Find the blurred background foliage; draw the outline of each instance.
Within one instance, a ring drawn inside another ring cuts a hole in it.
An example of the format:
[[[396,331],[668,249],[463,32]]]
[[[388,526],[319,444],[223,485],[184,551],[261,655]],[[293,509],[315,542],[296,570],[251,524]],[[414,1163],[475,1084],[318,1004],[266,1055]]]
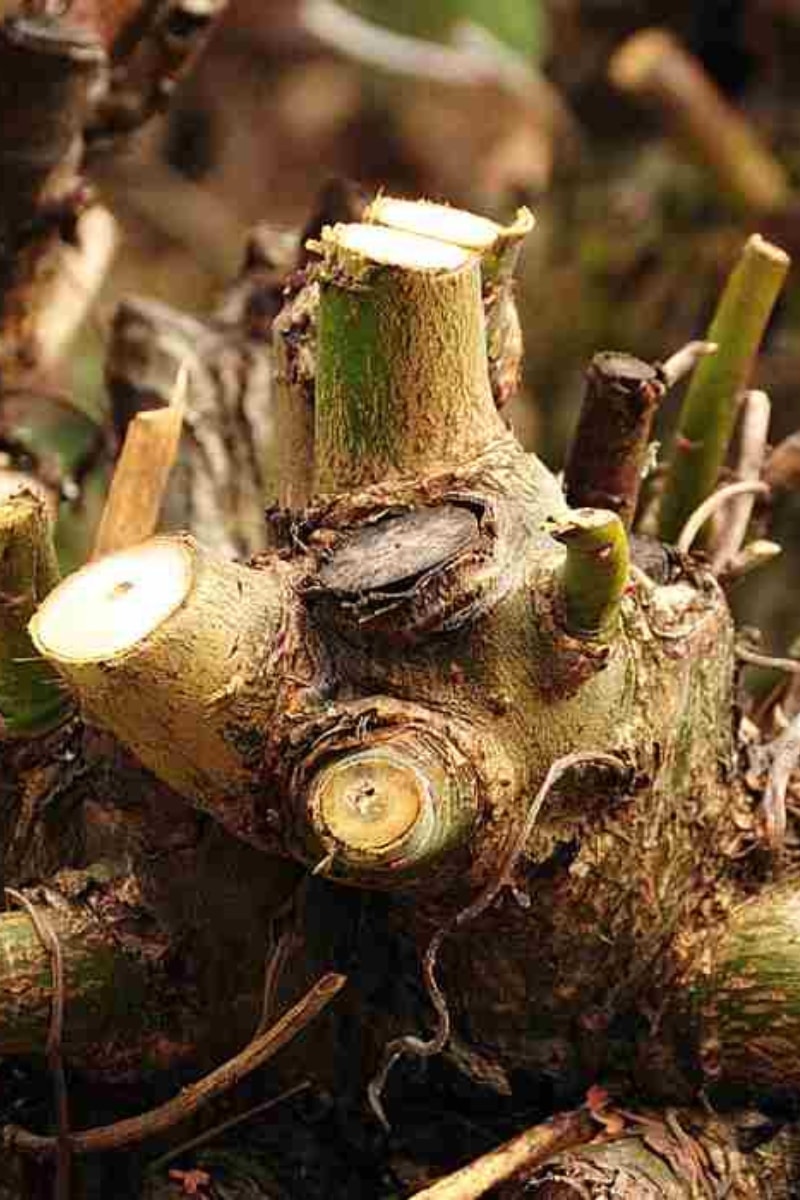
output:
[[[120,247],[91,321],[82,331],[61,380],[95,418],[106,411],[102,359],[115,306],[126,292],[144,293],[196,313],[207,313],[237,271],[247,230],[257,221],[275,229],[302,228],[322,184],[333,176],[352,178],[365,187],[441,199],[505,219],[520,202],[532,206],[538,224],[525,253],[519,287],[527,351],[525,389],[513,406],[512,422],[523,440],[558,470],[580,401],[583,372],[593,352],[612,348],[659,360],[703,332],[721,284],[745,237],[757,229],[791,251],[800,249],[800,215],[792,199],[800,168],[799,76],[794,68],[800,48],[800,0],[704,0],[704,4],[650,0],[346,0],[232,0],[210,44],[164,116],[93,166],[93,182],[121,222]],[[787,174],[790,200],[774,212],[752,207],[676,129],[663,105],[645,103],[614,85],[608,71],[614,55],[629,36],[650,26],[670,30]],[[797,500],[791,492],[777,499],[775,535],[788,552],[736,597],[746,617],[767,624],[777,649],[797,627],[792,605],[800,526]],[[773,398],[773,441],[800,427],[800,294],[793,274],[755,378]],[[661,413],[659,439],[669,439],[678,395]],[[425,59],[431,46],[450,53],[445,71]],[[81,557],[80,538],[70,537],[69,560]]]

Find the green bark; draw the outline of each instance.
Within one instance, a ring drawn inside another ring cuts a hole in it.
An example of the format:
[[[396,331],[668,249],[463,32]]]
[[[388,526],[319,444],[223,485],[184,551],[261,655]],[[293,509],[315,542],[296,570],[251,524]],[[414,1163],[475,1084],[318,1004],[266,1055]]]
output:
[[[683,403],[660,511],[660,535],[665,541],[676,542],[689,516],[714,489],[734,428],[740,395],[748,383],[759,347],[772,311],[789,269],[790,260],[783,251],[755,235],[748,240],[724,290],[706,338],[718,346],[716,353],[702,360],[695,371]]]

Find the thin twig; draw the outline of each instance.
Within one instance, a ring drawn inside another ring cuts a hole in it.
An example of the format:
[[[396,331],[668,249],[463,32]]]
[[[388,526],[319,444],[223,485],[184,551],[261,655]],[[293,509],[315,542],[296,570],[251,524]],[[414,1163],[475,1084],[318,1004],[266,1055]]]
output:
[[[678,551],[682,553],[688,553],[701,529],[720,507],[736,496],[747,495],[769,495],[770,489],[766,483],[759,481],[742,481],[723,486],[706,498],[692,513],[684,524],[676,544]]]
[[[252,1107],[243,1112],[220,1123],[166,1153],[154,1161],[148,1169],[148,1173],[155,1174],[177,1159],[210,1143],[231,1130],[252,1119],[267,1112],[307,1090],[312,1086],[312,1081],[307,1079],[275,1096]]]
[[[70,1200],[71,1154],[69,1102],[63,1054],[63,1037],[65,998],[65,985],[63,952],[59,938],[44,909],[37,908],[24,893],[7,887],[4,894],[26,911],[41,943],[50,956],[52,975],[51,1019],[46,1044],[46,1055],[53,1082],[57,1135],[55,1139],[56,1159],[55,1200]]]
[[[718,346],[716,342],[702,341],[691,341],[667,359],[661,366],[660,373],[666,388],[670,389],[691,372],[702,359],[717,352]]]
[[[746,481],[760,480],[767,451],[771,406],[768,394],[759,390],[750,390],[745,395],[742,408],[740,445],[735,473],[737,480]],[[744,542],[754,503],[754,495],[742,495],[728,505],[724,520],[712,538],[710,544],[712,570],[718,575],[723,572],[736,557]]]
[[[70,1138],[72,1152],[77,1155],[121,1150],[163,1133],[192,1116],[202,1107],[234,1087],[245,1077],[261,1066],[298,1035],[331,1001],[341,990],[347,979],[342,974],[328,973],[320,978],[303,997],[266,1032],[253,1040],[237,1055],[163,1104],[142,1114],[109,1125],[75,1133]],[[3,1143],[7,1149],[15,1149],[42,1160],[52,1159],[57,1155],[59,1143],[57,1138],[38,1135],[17,1126],[7,1125],[3,1131]]]
[[[527,1130],[457,1171],[415,1194],[412,1200],[477,1200],[491,1189],[523,1171],[532,1172],[557,1153],[591,1141],[598,1130],[587,1108],[558,1115],[543,1123]]]
[[[622,760],[612,755],[598,752],[576,752],[557,759],[550,767],[542,784],[529,805],[523,820],[512,833],[502,854],[496,871],[472,902],[459,911],[435,932],[423,957],[422,972],[425,989],[436,1015],[436,1024],[434,1034],[426,1040],[413,1035],[406,1035],[392,1040],[385,1046],[382,1061],[367,1090],[368,1102],[373,1113],[387,1131],[390,1127],[381,1098],[389,1073],[396,1062],[406,1054],[421,1058],[429,1058],[441,1052],[450,1037],[450,1014],[446,998],[436,979],[436,963],[441,946],[447,937],[479,917],[491,906],[506,887],[514,888],[513,875],[517,862],[529,839],[539,813],[551,790],[567,772],[578,766],[605,765],[622,771],[626,768]]]
[[[800,660],[796,659],[766,655],[738,644],[735,648],[735,654],[737,658],[744,662],[755,666],[782,671],[792,674],[800,674]]]

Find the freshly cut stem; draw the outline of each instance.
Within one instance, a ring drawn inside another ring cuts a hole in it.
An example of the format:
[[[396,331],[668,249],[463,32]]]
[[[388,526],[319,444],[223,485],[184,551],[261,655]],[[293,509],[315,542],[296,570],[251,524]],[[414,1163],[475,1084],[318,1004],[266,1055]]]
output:
[[[58,674],[36,651],[27,630],[28,622],[36,608],[58,581],[58,568],[52,540],[50,520],[42,498],[24,490],[0,502],[0,737],[31,736],[48,730],[65,718],[71,710],[71,702]]]
[[[602,353],[595,356],[587,370],[585,394],[577,428],[569,453],[565,470],[565,492],[571,507],[603,507],[618,513],[626,529],[630,529],[636,510],[654,415],[665,390],[654,367],[628,354]]]
[[[323,873],[345,882],[395,888],[419,875],[431,875],[440,859],[465,843],[477,819],[479,802],[477,781],[466,760],[451,743],[433,737],[429,731],[410,730],[365,748],[344,754],[322,767],[311,783],[307,799],[310,848],[316,862],[325,864]]]
[[[714,489],[734,428],[740,395],[746,387],[761,340],[790,265],[788,255],[756,234],[749,238],[735,267],[728,280],[708,333],[708,340],[718,344],[717,352],[701,361],[693,376],[683,404],[660,512],[660,534],[665,541],[674,542],[694,510]]]
[[[750,123],[730,105],[696,58],[667,30],[649,29],[633,35],[613,55],[609,69],[610,80],[622,91],[653,104],[662,112],[703,163],[713,172],[722,189],[736,202],[753,212],[770,213],[787,206],[791,192],[788,176],[782,166],[762,143]]]
[[[412,201],[380,195],[368,207],[364,216],[365,221],[437,239],[479,254],[481,258],[482,283],[490,380],[497,408],[502,408],[519,389],[523,349],[521,327],[514,296],[514,275],[523,242],[534,227],[534,218],[527,208],[520,208],[511,224],[503,226],[487,218],[445,205],[422,201]]]
[[[601,638],[613,635],[618,624],[621,599],[629,579],[629,545],[624,525],[617,514],[608,510],[585,508],[574,510],[565,520],[549,523],[547,531],[567,548],[567,554],[561,577],[567,631],[576,637]]]
[[[488,373],[478,257],[454,244],[367,224],[338,225],[323,232],[316,403],[316,488],[321,491],[343,491],[392,478],[426,473],[473,459],[506,433],[493,402]]]
[[[182,394],[185,390],[185,371],[181,383],[176,385],[173,403],[167,408],[141,412],[130,422],[121,454],[118,460],[95,540],[93,555],[94,559],[139,544],[155,534],[170,475],[178,452],[184,416],[185,406]]]
[[[230,826],[248,822],[254,779],[258,777],[260,731],[270,726],[278,684],[275,671],[265,672],[265,664],[276,652],[276,641],[284,612],[285,584],[279,563],[269,572],[256,571],[209,556],[187,537],[157,539],[101,559],[68,577],[37,612],[30,626],[35,645],[70,683],[88,719],[116,734],[161,779]]]

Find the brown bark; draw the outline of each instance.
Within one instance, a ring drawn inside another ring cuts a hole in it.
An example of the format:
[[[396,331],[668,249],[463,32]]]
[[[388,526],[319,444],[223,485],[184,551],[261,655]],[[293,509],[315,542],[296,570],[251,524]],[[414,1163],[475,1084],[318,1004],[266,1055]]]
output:
[[[630,355],[603,353],[595,356],[587,371],[586,389],[579,420],[565,468],[565,492],[571,506],[611,509],[619,514],[626,528],[630,529],[635,515],[654,417],[665,390],[656,369]]]

